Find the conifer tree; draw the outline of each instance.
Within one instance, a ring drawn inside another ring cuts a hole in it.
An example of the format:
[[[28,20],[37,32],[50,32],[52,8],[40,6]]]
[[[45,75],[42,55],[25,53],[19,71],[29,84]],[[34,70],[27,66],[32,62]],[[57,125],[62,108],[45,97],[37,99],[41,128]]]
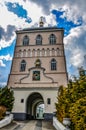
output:
[[[5,106],[7,110],[7,111],[11,111],[13,107],[14,99],[13,91],[9,88],[7,86],[0,89],[0,106]]]
[[[59,92],[57,100],[58,100],[56,104],[56,110],[58,121],[59,119],[62,123],[63,118],[68,117],[70,117],[71,121],[71,130],[84,130],[86,127],[86,74],[84,69],[80,68],[79,71],[79,76],[81,76],[77,79],[75,76],[74,81],[70,80],[69,81],[68,86],[66,88],[61,86],[59,90]]]

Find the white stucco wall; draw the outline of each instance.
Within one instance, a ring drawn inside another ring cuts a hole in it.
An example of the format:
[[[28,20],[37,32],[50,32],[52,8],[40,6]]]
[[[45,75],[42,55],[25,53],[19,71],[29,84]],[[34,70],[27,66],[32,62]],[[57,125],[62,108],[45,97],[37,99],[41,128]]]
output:
[[[37,92],[37,93],[41,94],[42,98],[43,96],[45,108],[45,113],[51,113],[55,112],[55,103],[57,100],[57,95],[58,89],[57,91],[55,87],[55,90],[53,89],[50,90],[49,88],[47,89],[48,88],[42,89],[35,88],[34,90],[32,89],[28,89],[27,87],[25,91],[25,89],[14,89],[14,96],[16,97],[15,100],[14,107],[13,108],[13,112],[16,113],[16,112],[19,113],[17,112],[22,113],[26,113],[26,109],[27,101],[28,97],[33,93]],[[51,100],[51,104],[47,104],[47,98],[50,98]],[[24,103],[21,103],[21,99],[24,99]]]

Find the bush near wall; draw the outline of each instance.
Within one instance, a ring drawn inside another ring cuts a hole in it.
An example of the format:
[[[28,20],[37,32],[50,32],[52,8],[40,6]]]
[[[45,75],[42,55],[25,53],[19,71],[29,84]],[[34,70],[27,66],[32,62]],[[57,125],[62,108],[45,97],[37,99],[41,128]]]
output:
[[[3,118],[5,112],[8,111],[12,111],[13,106],[14,102],[14,96],[13,91],[6,86],[7,87],[0,88],[0,115],[1,117],[0,118]],[[3,108],[3,109],[2,110],[2,108]]]
[[[64,100],[65,98],[65,91],[66,89],[62,87],[64,86],[60,86],[58,96],[58,103],[54,104],[56,105],[56,111],[57,109],[56,114],[60,122],[62,122],[64,117],[65,117],[65,105],[66,105],[64,101],[66,100]]]
[[[72,129],[75,128],[75,130],[85,130],[86,126],[86,97],[82,98],[80,98],[80,99],[76,101],[76,104],[75,102],[69,111],[70,111],[70,117],[72,121],[72,125],[74,125],[74,127],[72,127]]]
[[[78,80],[76,77],[74,81],[70,80],[68,86],[66,88],[62,86],[60,86],[57,100],[58,100],[56,104],[56,108],[57,118],[60,119],[58,120],[62,122],[63,120],[63,118],[68,117],[71,119],[71,130],[85,130],[86,126],[86,75],[82,73],[80,73],[80,76]]]

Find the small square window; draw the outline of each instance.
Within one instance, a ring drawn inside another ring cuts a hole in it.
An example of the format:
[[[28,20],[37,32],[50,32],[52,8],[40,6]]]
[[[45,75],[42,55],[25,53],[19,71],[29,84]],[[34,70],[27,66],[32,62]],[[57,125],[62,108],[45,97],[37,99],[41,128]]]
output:
[[[51,99],[49,98],[47,98],[47,104],[51,104]]]
[[[24,99],[21,99],[21,103],[24,103]]]

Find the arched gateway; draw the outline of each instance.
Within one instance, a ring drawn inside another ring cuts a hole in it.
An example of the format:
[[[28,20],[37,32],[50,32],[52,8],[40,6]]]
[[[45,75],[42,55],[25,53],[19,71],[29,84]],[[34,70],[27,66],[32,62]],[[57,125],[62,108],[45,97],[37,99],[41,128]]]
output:
[[[43,111],[40,110],[45,109],[43,107],[38,107],[40,104],[44,104],[44,101],[42,95],[39,93],[38,92],[34,92],[30,94],[29,97],[27,98],[27,102],[26,102],[26,114],[27,114],[27,119],[43,119],[44,115]],[[39,109],[39,111],[37,111]],[[37,109],[37,108],[39,108]]]
[[[67,77],[66,64],[64,50],[64,46],[63,41],[64,31],[62,28],[52,27],[47,27],[39,26],[41,27],[33,28],[29,28],[16,31],[17,36],[16,43],[12,65],[8,81],[8,87],[10,87],[13,89],[14,93],[15,100],[14,105],[12,112],[14,113],[14,118],[18,120],[22,120],[39,118],[50,119],[52,119],[53,115],[53,114],[56,110],[55,109],[55,103],[57,100],[57,95],[59,86],[62,85],[66,86],[67,84]],[[27,42],[27,37],[29,40],[28,44],[24,44],[24,41]],[[20,51],[21,49],[21,53],[20,55]],[[42,106],[44,106],[44,110],[43,108]],[[39,111],[41,111],[40,115]],[[59,54],[58,52],[59,49]]]

